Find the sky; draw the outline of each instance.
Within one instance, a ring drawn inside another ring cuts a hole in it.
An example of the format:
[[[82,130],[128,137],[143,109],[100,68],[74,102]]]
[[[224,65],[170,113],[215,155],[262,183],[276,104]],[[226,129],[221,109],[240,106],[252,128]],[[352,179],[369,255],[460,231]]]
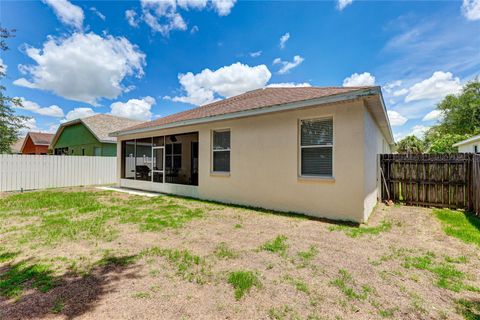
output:
[[[435,110],[436,104],[448,94],[458,94],[464,84],[480,75],[480,0],[446,1],[363,1],[353,0],[319,1],[154,0],[126,1],[75,1],[61,0],[15,1],[1,0],[0,5],[0,21],[3,28],[16,29],[16,37],[7,40],[10,50],[1,53],[0,66],[7,74],[2,80],[7,95],[23,100],[23,108],[16,108],[16,113],[32,117],[26,122],[27,130],[54,132],[62,122],[99,113],[106,113],[148,121],[251,90],[271,86],[349,86],[380,85],[396,141],[410,134],[420,136],[443,116]]]

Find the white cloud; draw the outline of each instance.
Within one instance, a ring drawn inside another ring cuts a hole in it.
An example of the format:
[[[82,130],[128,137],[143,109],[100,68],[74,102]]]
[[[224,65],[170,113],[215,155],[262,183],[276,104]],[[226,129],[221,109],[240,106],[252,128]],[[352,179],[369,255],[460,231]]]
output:
[[[95,105],[98,99],[103,98],[114,99],[126,89],[121,85],[126,76],[143,76],[143,67],[145,63],[145,56],[136,45],[131,44],[126,38],[109,36],[101,37],[93,33],[85,34],[76,33],[68,38],[62,38],[58,39],[51,37],[44,43],[42,49],[30,47],[26,48],[26,54],[38,64],[34,66],[20,66],[25,71],[31,76],[31,80],[21,78],[14,81],[16,85],[50,91],[67,99],[89,103]]]
[[[105,21],[106,18],[105,15],[103,15],[100,11],[99,12],[97,8],[93,7],[91,7],[90,10],[102,20]]]
[[[397,97],[400,96],[406,95],[409,91],[408,89],[404,88],[397,90],[393,92],[393,96]]]
[[[176,3],[178,6],[186,10],[191,9],[196,9],[200,10],[204,9],[207,5],[207,0],[177,0]],[[165,2],[170,2],[169,0],[165,1],[166,0],[159,0]],[[152,1],[152,0],[148,0],[148,1]],[[155,2],[157,0],[153,0]],[[172,3],[175,1],[171,1]]]
[[[49,125],[48,129],[44,130],[44,132],[49,133],[56,133],[56,132],[58,129],[59,125],[57,124],[52,124],[50,125]]]
[[[22,120],[22,124],[25,126],[23,128],[19,130],[19,136],[21,137],[25,137],[28,132],[39,132],[50,133],[54,133],[56,132],[58,128],[58,124],[50,124],[48,128],[46,129],[42,129],[37,126],[37,124],[36,119],[31,117],[25,120]]]
[[[196,25],[195,25],[190,29],[190,33],[193,34],[197,33],[199,31],[199,27]]]
[[[67,0],[42,0],[47,4],[52,7],[54,11],[56,16],[66,25],[68,25],[80,30],[82,28],[84,17],[84,13],[81,7],[74,5]]]
[[[60,107],[56,105],[52,105],[48,107],[42,107],[36,103],[25,99],[22,97],[16,97],[21,100],[23,106],[18,108],[24,109],[41,115],[47,116],[56,117],[60,118],[64,116],[64,112],[63,111]]]
[[[405,137],[405,134],[400,132],[396,132],[398,133],[394,133],[394,140],[397,142],[401,140]]]
[[[384,89],[386,93],[390,94],[393,90],[393,89],[398,87],[402,85],[402,81],[401,80],[397,80],[388,83],[383,86],[383,90]]]
[[[444,115],[442,111],[438,110],[434,109],[436,110],[433,110],[428,113],[423,117],[422,121],[432,121],[441,119],[443,116]]]
[[[254,58],[257,57],[259,57],[262,53],[261,49],[260,51],[253,52],[249,53],[250,56]]]
[[[133,10],[126,10],[125,13],[125,17],[130,26],[134,27],[138,27],[137,13]]]
[[[229,66],[225,66],[213,71],[206,69],[197,74],[190,72],[178,76],[182,89],[186,92],[186,96],[181,96],[171,97],[167,96],[163,97],[178,102],[188,103],[196,105],[201,105],[212,102],[218,99],[217,96],[225,97],[229,97],[252,90],[264,87],[271,77],[271,73],[265,65],[259,65],[252,67],[238,62]]]
[[[337,9],[341,11],[348,6],[352,4],[353,0],[337,0]]]
[[[306,82],[302,83],[286,82],[282,83],[272,83],[267,85],[267,87],[311,87],[311,84]]]
[[[40,132],[40,129],[37,127],[36,120],[35,118],[27,118],[29,119],[22,120],[23,129],[22,127],[19,131],[19,135],[23,137],[24,135],[25,137],[27,133],[31,131],[38,132]]]
[[[167,37],[171,31],[178,30],[184,31],[188,29],[187,24],[179,12],[179,9],[188,10],[193,9],[202,10],[208,7],[216,11],[219,16],[224,16],[229,15],[237,0],[141,0],[141,18],[154,32],[158,32]],[[139,24],[135,19],[136,13],[131,10],[126,10],[126,17],[130,25],[135,27]]]
[[[411,130],[411,134],[419,138],[423,138],[423,137],[428,129],[430,129],[430,127],[428,126],[418,125],[414,125]]]
[[[305,59],[302,57],[298,55],[295,55],[293,59],[293,61],[283,61],[279,58],[276,58],[273,62],[273,64],[281,64],[282,66],[278,72],[279,74],[283,74],[288,73],[291,69],[295,68],[301,64]]]
[[[69,112],[67,114],[64,120],[63,120],[60,122],[65,122],[73,120],[87,117],[95,115],[96,114],[98,114],[90,108],[85,107],[81,107],[79,108],[75,108]]]
[[[7,72],[7,65],[5,64],[4,63],[2,59],[0,57],[0,74],[6,74]]]
[[[289,40],[290,36],[290,35],[288,32],[286,33],[285,34],[281,36],[280,40],[280,44],[279,44],[281,49],[284,49],[287,41]]]
[[[462,12],[465,17],[469,20],[480,20],[480,0],[463,0],[462,8]]]
[[[355,73],[351,75],[351,76],[344,79],[343,84],[344,87],[368,86],[372,86],[375,85],[375,77],[369,73],[365,72],[361,74]]]
[[[460,79],[457,77],[454,78],[452,73],[440,71],[435,71],[431,77],[415,84],[408,89],[409,90],[408,94],[405,98],[405,102],[409,102],[418,100],[433,99],[440,99],[444,97],[449,94],[456,94],[460,92],[462,88],[460,83]]]
[[[122,102],[116,102],[111,104],[111,114],[117,116],[133,119],[147,121],[151,120],[152,116],[151,108],[156,102],[153,97],[148,96],[141,99],[131,99],[124,103]]]
[[[223,16],[230,14],[231,10],[235,4],[236,2],[236,0],[212,0],[212,4],[215,10],[218,14],[218,15]]]
[[[396,111],[390,110],[387,111],[391,126],[401,126],[405,124],[408,120],[408,119]]]
[[[177,11],[177,2],[174,0],[141,0],[142,12],[142,19],[153,31],[161,33],[164,36],[168,36],[171,31],[176,30],[181,30],[183,31],[187,29],[187,25],[182,16]],[[186,8],[191,1],[185,1],[184,5]]]

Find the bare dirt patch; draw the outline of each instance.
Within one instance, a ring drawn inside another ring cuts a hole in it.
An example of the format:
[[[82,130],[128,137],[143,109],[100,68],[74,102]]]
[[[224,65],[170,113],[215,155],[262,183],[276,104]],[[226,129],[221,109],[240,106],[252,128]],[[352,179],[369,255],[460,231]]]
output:
[[[124,207],[115,209],[130,220],[126,222],[109,216],[104,226],[116,230],[112,238],[82,237],[81,233],[72,240],[65,238],[60,242],[32,245],[14,241],[15,230],[10,230],[7,236],[0,235],[0,281],[18,263],[42,263],[52,269],[50,288],[45,293],[29,283],[39,282],[33,277],[26,281],[22,294],[0,298],[0,319],[53,318],[108,319],[314,319],[381,319],[385,318],[418,319],[462,319],[457,303],[460,299],[478,304],[480,300],[479,286],[480,252],[478,247],[445,235],[439,222],[429,209],[410,207],[389,207],[379,205],[364,231],[351,233],[352,227],[298,217],[293,217],[172,197],[156,200],[115,193],[98,192],[98,201],[107,207],[113,204]],[[151,200],[152,207],[177,211],[171,218],[183,221],[181,225],[157,229],[140,227],[153,221],[166,222],[153,214],[152,221],[141,221],[121,210],[130,210],[125,202],[131,201],[147,211]],[[0,216],[2,227],[25,226],[25,219]],[[241,297],[236,297],[233,283],[245,289]],[[201,210],[202,214],[186,219],[191,212],[186,209]],[[78,188],[66,192],[86,191]],[[246,277],[232,277],[232,273]],[[33,218],[32,224],[41,223]]]

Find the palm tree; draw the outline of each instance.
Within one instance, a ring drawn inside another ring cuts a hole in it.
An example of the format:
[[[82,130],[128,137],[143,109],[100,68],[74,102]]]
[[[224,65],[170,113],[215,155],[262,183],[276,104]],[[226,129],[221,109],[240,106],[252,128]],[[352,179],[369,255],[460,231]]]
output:
[[[425,150],[425,146],[423,142],[415,136],[411,135],[406,137],[399,142],[397,144],[397,151],[398,153],[409,154],[420,154],[424,152]]]

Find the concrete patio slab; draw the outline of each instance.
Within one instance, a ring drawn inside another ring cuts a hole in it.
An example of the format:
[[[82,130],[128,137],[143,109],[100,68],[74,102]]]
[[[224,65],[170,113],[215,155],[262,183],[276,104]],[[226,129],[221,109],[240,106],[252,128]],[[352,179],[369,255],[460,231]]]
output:
[[[143,191],[130,189],[126,188],[116,187],[96,187],[97,189],[113,191],[131,194],[132,195],[136,195],[150,197],[154,197],[161,196],[161,194],[160,193],[156,193]]]

